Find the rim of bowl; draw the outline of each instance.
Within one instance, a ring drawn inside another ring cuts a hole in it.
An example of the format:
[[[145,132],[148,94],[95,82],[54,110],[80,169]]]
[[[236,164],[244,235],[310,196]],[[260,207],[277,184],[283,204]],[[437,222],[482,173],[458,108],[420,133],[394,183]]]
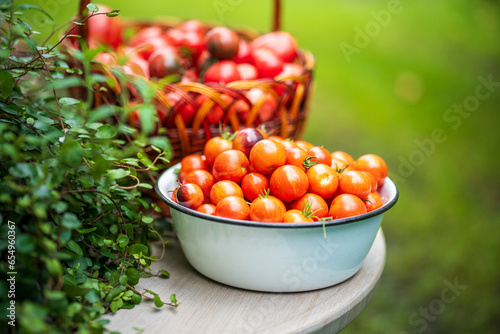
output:
[[[202,219],[208,220],[217,223],[264,228],[312,228],[319,227],[321,228],[330,226],[347,224],[361,221],[384,213],[393,207],[399,199],[399,192],[397,187],[393,181],[387,176],[385,182],[390,182],[395,190],[394,196],[390,198],[388,202],[381,207],[369,212],[360,215],[344,218],[332,220],[327,220],[323,222],[318,221],[305,223],[291,223],[269,222],[257,222],[246,220],[239,220],[209,215],[187,208],[176,203],[163,193],[159,188],[159,181],[168,173],[176,169],[180,164],[179,162],[162,173],[155,184],[155,191],[163,202],[172,208],[185,214]]]

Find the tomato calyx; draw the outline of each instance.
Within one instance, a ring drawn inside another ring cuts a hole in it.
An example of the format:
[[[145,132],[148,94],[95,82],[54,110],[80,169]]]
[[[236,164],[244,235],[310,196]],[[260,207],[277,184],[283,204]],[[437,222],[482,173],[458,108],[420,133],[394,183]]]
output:
[[[258,197],[260,199],[268,198],[270,194],[270,188],[266,189],[268,190],[262,190]]]
[[[344,174],[342,173],[350,167],[350,165],[348,164],[346,165],[342,168],[338,167],[334,168],[336,169],[334,170],[340,174]]]
[[[304,160],[303,165],[306,169],[306,170],[315,165],[319,162],[318,158],[313,156],[307,156]],[[312,159],[316,159],[315,161]]]

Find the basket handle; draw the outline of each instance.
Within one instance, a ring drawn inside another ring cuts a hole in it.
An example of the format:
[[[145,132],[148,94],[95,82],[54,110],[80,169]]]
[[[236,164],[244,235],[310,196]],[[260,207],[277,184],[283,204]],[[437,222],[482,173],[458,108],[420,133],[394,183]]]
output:
[[[281,28],[281,0],[274,0],[273,16],[272,23],[272,31],[279,31]],[[84,18],[83,14],[87,8],[86,7],[90,2],[90,0],[80,0],[79,8],[78,11],[77,20],[81,20]],[[78,33],[84,41],[88,42],[88,24],[78,27]]]

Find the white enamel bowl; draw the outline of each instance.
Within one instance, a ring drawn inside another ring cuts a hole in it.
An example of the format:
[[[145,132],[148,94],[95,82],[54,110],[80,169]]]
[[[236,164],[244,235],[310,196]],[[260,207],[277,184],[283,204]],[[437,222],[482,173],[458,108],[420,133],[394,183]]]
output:
[[[385,212],[395,205],[398,198],[398,189],[388,177],[383,186],[378,190],[384,202],[383,207],[359,216],[325,222],[326,240],[323,234],[323,222],[293,224],[289,223],[265,223],[235,220],[206,215],[186,208],[172,201],[169,191],[174,190],[177,185],[177,175],[173,172],[181,166],[178,164],[163,172],[156,185],[156,191],[162,200],[171,207],[172,219],[183,251],[188,261],[198,272],[218,282],[239,288],[267,292],[293,292],[314,290],[331,286],[339,283],[354,275],[360,268],[373,243]]]

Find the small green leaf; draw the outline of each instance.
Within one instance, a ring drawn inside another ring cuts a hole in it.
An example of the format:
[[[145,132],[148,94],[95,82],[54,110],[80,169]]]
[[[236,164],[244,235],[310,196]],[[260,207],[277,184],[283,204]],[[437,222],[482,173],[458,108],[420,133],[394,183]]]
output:
[[[62,105],[67,105],[65,106],[79,104],[81,101],[77,99],[70,97],[64,97],[59,99],[59,103]]]
[[[115,299],[115,301],[112,301],[110,305],[110,309],[114,314],[118,309],[118,303]]]
[[[95,303],[99,301],[100,300],[98,292],[96,290],[92,289],[85,295],[86,300],[90,303]]]
[[[119,244],[121,248],[123,248],[128,245],[129,241],[129,240],[128,236],[124,235],[120,235],[117,239],[117,241]]]
[[[148,189],[152,189],[153,187],[153,186],[147,183],[140,183],[139,182],[138,187],[142,187]]]
[[[107,139],[115,137],[117,135],[117,131],[116,130],[112,125],[108,124],[103,124],[105,125],[100,126],[96,134],[96,137],[102,139]]]
[[[143,216],[142,219],[143,222],[147,224],[149,224],[153,222],[154,220],[155,219],[151,217]]]
[[[142,299],[142,296],[139,294],[134,294],[131,299],[131,303],[135,305],[140,303]]]
[[[142,254],[147,254],[149,250],[150,249],[146,246],[141,244],[134,244],[128,247],[128,252],[132,254],[140,254],[142,251]]]
[[[83,252],[81,248],[75,241],[71,240],[66,244],[66,248],[80,256],[83,256]]]
[[[90,12],[95,12],[95,13],[99,12],[99,10],[98,6],[92,3],[90,3],[86,6]]]
[[[127,176],[130,174],[130,170],[122,169],[111,169],[113,170],[108,170],[107,175],[112,179],[119,179]]]
[[[156,307],[162,307],[164,304],[161,300],[159,296],[156,293],[154,296],[154,303]]]
[[[124,274],[119,278],[119,283],[124,286],[126,286],[126,285],[128,281],[128,276]]]
[[[176,294],[172,294],[170,297],[170,301],[175,305],[179,305],[178,304],[176,297]]]
[[[4,70],[0,70],[0,98],[1,96],[4,100],[5,99],[10,96],[13,90],[14,84],[14,79],[12,75],[8,72]]]
[[[120,11],[118,10],[113,10],[110,12],[105,14],[109,17],[114,17],[118,16]]]
[[[81,226],[81,224],[76,215],[72,213],[66,212],[63,216],[62,221],[62,225],[67,228],[69,229],[73,229],[77,228]]]
[[[128,268],[125,272],[128,277],[128,281],[129,285],[134,286],[139,282],[140,275],[139,274],[138,270],[134,268]]]
[[[169,278],[170,277],[170,273],[168,271],[164,270],[160,270],[159,272],[166,278]]]

